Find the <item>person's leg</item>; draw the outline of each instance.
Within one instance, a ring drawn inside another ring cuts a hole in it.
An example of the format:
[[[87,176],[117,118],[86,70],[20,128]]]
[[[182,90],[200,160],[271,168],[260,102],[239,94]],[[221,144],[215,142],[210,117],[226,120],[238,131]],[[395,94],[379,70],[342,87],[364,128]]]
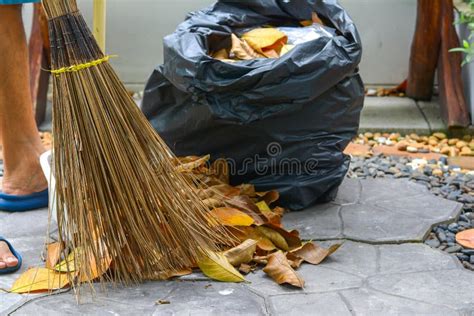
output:
[[[40,140],[34,117],[29,87],[29,72],[27,47],[21,13],[21,5],[0,5],[0,129],[0,133],[4,163],[3,192],[8,194],[23,195],[41,191],[47,188],[47,183],[39,163],[39,156],[44,150]]]

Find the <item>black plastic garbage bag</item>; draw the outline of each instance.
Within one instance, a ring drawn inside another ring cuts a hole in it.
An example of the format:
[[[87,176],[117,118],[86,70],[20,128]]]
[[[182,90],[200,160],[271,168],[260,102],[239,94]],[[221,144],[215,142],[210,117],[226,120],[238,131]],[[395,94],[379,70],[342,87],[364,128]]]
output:
[[[280,204],[293,210],[299,210],[321,201],[333,199],[349,167],[350,158],[342,153],[357,132],[364,95],[363,83],[358,73],[362,50],[357,30],[351,19],[335,0],[243,0],[235,1],[221,0],[211,7],[190,14],[172,35],[167,36],[164,41],[164,64],[157,67],[147,83],[142,108],[156,130],[178,156],[211,154],[212,159],[227,158],[230,164],[231,182],[236,184],[245,182],[255,184],[258,190],[278,190],[281,195]],[[213,59],[209,53],[229,46],[232,33],[240,34],[245,30],[269,25],[286,29],[290,41],[297,44],[289,53],[277,59],[258,59],[231,63]],[[300,21],[311,20],[312,12],[316,12],[326,25],[301,26]]]

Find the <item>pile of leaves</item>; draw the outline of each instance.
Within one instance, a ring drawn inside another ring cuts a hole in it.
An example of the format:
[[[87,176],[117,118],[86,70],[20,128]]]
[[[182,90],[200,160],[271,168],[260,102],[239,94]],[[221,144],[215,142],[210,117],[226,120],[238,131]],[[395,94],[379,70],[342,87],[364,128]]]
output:
[[[272,27],[264,27],[260,28],[257,28],[243,34],[240,38],[235,34],[231,34],[231,47],[221,49],[210,54],[213,58],[227,62],[233,62],[241,60],[250,60],[260,58],[278,58],[283,56],[294,48],[295,45],[288,44],[288,39],[287,35],[276,28]],[[309,26],[315,23],[324,25],[322,21],[316,13],[312,13],[312,20],[304,21],[300,22],[301,26]]]
[[[229,183],[229,172],[227,162],[221,159],[209,164],[210,156],[194,157],[177,158],[176,165],[183,174],[192,174],[194,181],[200,182],[198,193],[209,208],[209,214],[227,227],[235,237],[223,252],[209,252],[196,263],[196,267],[190,267],[181,271],[164,271],[154,278],[167,279],[192,273],[193,268],[198,268],[209,278],[224,282],[245,282],[245,275],[263,267],[263,271],[278,284],[287,284],[300,288],[304,288],[304,280],[296,271],[304,262],[315,265],[319,264],[341,245],[337,243],[326,250],[313,242],[303,242],[300,238],[297,230],[289,231],[282,227],[281,220],[285,210],[275,204],[280,196],[277,191],[257,192],[253,185],[247,184],[232,187]],[[103,260],[97,262],[93,259],[87,260],[92,272],[88,279],[78,274],[76,258],[81,255],[81,249],[71,249],[65,258],[61,258],[65,251],[58,242],[48,244],[45,259],[45,267],[30,268],[15,281],[10,291],[16,293],[26,293],[52,291],[70,286],[70,280],[79,278],[81,282],[89,282],[107,279],[107,274],[113,273],[113,258],[104,250]]]

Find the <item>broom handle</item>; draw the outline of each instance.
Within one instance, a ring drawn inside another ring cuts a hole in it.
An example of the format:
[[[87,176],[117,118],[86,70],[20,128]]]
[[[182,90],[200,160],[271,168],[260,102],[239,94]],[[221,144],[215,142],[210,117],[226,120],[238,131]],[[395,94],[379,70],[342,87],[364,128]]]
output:
[[[93,5],[93,34],[101,50],[105,53],[106,39],[106,0],[94,0]]]

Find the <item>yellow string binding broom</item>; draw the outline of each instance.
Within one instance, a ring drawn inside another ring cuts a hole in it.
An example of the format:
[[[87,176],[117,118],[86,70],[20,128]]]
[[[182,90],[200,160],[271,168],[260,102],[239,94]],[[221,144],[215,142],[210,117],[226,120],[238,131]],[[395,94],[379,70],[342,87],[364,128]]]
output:
[[[156,278],[168,271],[175,271],[195,265],[196,261],[208,251],[219,251],[220,246],[229,242],[229,236],[224,228],[207,215],[207,209],[194,190],[192,181],[178,172],[173,161],[174,155],[152,128],[132,99],[108,62],[109,56],[104,55],[93,37],[77,7],[75,0],[44,0],[43,4],[48,18],[51,45],[53,82],[53,169],[56,180],[55,197],[57,205],[59,236],[69,249],[77,249],[74,269],[80,276],[79,281],[94,278],[97,270],[90,262],[100,263],[106,255],[113,258],[113,274],[109,277],[114,281],[126,283]]]

